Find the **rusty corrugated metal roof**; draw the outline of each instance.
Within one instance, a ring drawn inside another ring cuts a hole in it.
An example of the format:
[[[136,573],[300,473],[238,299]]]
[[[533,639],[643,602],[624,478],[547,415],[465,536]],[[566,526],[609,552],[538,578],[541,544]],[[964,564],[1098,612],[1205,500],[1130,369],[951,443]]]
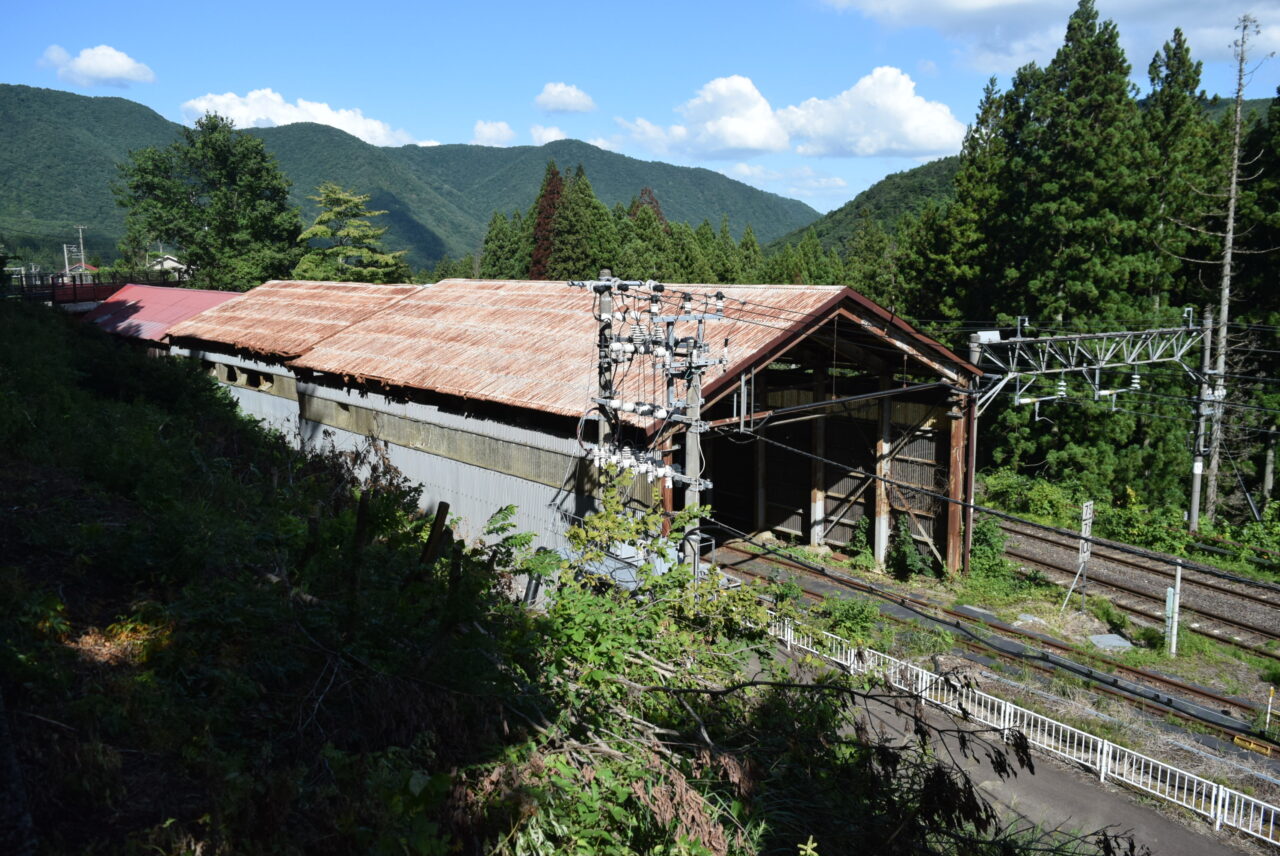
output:
[[[597,388],[596,349],[597,325],[592,313],[593,297],[589,292],[558,282],[447,280],[428,287],[331,336],[291,363],[295,367],[412,389],[424,389],[465,398],[510,404],[568,416],[580,416]],[[802,328],[837,304],[848,289],[837,286],[803,287],[670,285],[667,291],[667,312],[673,312],[672,297],[683,291],[702,297],[722,290],[728,301],[730,319],[708,322],[707,337],[719,356],[727,337],[731,365],[714,367],[709,378],[717,377],[781,336]],[[639,367],[648,361],[639,360],[619,373],[619,394],[635,400],[660,401],[664,388],[661,376]],[[735,300],[782,308],[774,313],[732,312]]]
[[[120,289],[83,317],[112,334],[160,342],[173,326],[238,296],[236,293],[186,288],[129,284]]]
[[[421,389],[468,399],[514,405],[567,416],[580,416],[597,390],[596,333],[592,293],[559,281],[494,281],[454,279],[427,286],[300,282],[270,282],[171,329],[171,338],[195,339],[229,348],[247,350],[302,369],[405,389]],[[880,326],[897,328],[925,352],[965,373],[978,373],[947,349],[852,290],[842,286],[710,285],[667,285],[663,314],[676,313],[681,292],[693,294],[695,311],[703,311],[718,291],[725,295],[725,319],[707,321],[706,340],[727,363],[710,368],[704,379],[704,390],[712,388],[802,336],[843,307],[858,316],[873,335]],[[618,396],[626,400],[660,402],[664,399],[664,379],[652,360],[639,359],[618,371]],[[623,297],[618,303],[647,309],[647,295],[637,303]],[[677,335],[693,335],[693,324],[681,323]],[[634,320],[630,318],[614,325],[622,333]]]
[[[305,353],[319,342],[403,298],[422,290],[423,286],[352,283],[271,281],[173,327],[169,332],[171,340],[188,339],[217,344],[260,355],[288,359]]]

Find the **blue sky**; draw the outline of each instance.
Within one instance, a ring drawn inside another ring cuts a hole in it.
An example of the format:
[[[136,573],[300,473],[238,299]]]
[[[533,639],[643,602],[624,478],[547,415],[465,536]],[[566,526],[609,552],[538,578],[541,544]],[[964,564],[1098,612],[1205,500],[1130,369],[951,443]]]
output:
[[[306,120],[334,124],[378,145],[453,143],[529,146],[567,135],[639,158],[706,167],[825,210],[839,206],[883,176],[956,151],[987,79],[994,74],[1003,88],[1016,68],[1027,61],[1047,62],[1060,43],[1073,0],[773,0],[762,2],[474,2],[289,3],[233,0],[212,4],[64,2],[20,3],[7,14],[5,48],[0,54],[0,81],[135,99],[174,121],[187,121],[212,108],[246,126]],[[1204,88],[1226,94],[1233,89],[1232,28],[1240,13],[1251,12],[1261,24],[1253,55],[1259,60],[1280,46],[1280,0],[1216,8],[1202,0],[1098,0],[1100,14],[1115,20],[1141,89],[1151,56],[1179,25],[1205,66]],[[1250,80],[1247,97],[1272,97],[1280,80],[1279,57],[1261,63]]]

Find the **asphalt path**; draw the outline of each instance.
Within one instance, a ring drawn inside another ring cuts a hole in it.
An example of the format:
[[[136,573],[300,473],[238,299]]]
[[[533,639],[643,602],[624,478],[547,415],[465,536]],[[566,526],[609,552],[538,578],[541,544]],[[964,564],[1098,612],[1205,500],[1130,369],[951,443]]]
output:
[[[1260,840],[1255,846],[1238,846],[1228,834],[1214,831],[1211,823],[1188,816],[1185,820],[1175,817],[1172,805],[1165,812],[1146,802],[1140,793],[1098,780],[1096,776],[1066,762],[1033,750],[1034,770],[1016,767],[1016,776],[1001,778],[992,766],[983,742],[1005,751],[1012,765],[1016,763],[999,737],[982,734],[984,727],[962,722],[932,708],[925,708],[925,721],[943,734],[960,726],[977,732],[968,752],[961,751],[957,736],[937,737],[934,747],[939,756],[948,757],[968,774],[980,791],[1011,821],[1022,820],[1044,829],[1056,829],[1073,834],[1092,833],[1101,830],[1133,837],[1139,854],[1145,846],[1153,856],[1230,856],[1277,852]],[[912,732],[910,719],[896,712],[890,700],[868,703],[863,712],[873,730],[897,740]],[[807,669],[796,664],[796,680],[804,680]]]

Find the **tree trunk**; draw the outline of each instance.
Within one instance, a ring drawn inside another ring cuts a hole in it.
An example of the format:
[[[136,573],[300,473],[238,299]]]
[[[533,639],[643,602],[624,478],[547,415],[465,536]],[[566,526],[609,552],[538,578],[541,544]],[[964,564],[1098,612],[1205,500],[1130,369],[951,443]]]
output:
[[[1225,387],[1227,339],[1233,266],[1234,236],[1241,153],[1243,92],[1245,85],[1248,35],[1256,31],[1256,21],[1248,14],[1239,19],[1240,37],[1235,44],[1235,56],[1237,60],[1237,86],[1234,99],[1233,130],[1229,178],[1227,185],[1227,208],[1221,268],[1218,323],[1216,341],[1213,424],[1207,477],[1205,518],[1212,523],[1216,511],[1218,496],[1218,478],[1221,461],[1221,447],[1223,412],[1225,401]]]

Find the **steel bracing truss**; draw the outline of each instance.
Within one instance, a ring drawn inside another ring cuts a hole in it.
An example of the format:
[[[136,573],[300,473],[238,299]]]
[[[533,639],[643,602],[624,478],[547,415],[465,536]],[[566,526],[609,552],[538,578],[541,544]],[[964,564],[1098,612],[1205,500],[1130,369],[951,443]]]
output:
[[[1016,403],[1029,404],[1066,397],[1066,377],[1077,374],[1091,387],[1096,399],[1139,388],[1136,374],[1130,386],[1113,389],[1102,389],[1101,372],[1107,369],[1123,369],[1158,363],[1177,363],[1194,378],[1199,379],[1199,372],[1184,360],[1188,353],[1202,345],[1205,335],[1203,327],[1189,325],[1184,327],[1029,338],[1020,336],[996,341],[984,341],[976,335],[971,342],[971,357],[986,372],[979,390],[978,409],[980,414],[997,395],[1010,389]],[[1053,394],[1033,395],[1028,393],[1049,378],[1057,379]]]

